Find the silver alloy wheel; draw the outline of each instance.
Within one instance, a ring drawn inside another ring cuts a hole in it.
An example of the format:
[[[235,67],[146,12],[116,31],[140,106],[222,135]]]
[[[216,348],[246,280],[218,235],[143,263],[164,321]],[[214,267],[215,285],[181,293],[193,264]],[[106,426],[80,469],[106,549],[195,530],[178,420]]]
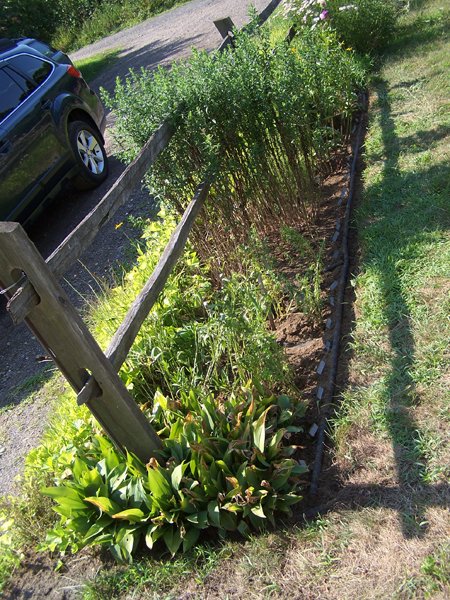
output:
[[[77,138],[77,147],[80,158],[87,169],[92,173],[99,176],[103,171],[105,167],[105,158],[101,147],[97,140],[92,133],[82,128],[78,133]]]

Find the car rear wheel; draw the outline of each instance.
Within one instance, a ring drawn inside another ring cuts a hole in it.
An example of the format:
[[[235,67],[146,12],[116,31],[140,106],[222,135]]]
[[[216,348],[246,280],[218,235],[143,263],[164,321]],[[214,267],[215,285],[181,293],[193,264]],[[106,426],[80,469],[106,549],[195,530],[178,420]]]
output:
[[[69,142],[75,161],[79,168],[79,172],[73,180],[74,186],[80,190],[86,190],[96,187],[106,179],[108,172],[108,161],[104,147],[99,132],[86,122],[80,121],[75,121],[70,124],[69,129]]]

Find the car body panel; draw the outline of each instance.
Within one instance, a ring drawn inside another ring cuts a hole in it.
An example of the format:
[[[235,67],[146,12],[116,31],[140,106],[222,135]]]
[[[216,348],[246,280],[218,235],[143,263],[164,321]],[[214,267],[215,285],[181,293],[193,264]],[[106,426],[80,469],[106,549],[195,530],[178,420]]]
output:
[[[39,53],[34,47],[20,44],[4,52],[0,51],[0,70],[4,81],[11,79],[23,89],[24,98],[19,105],[0,120],[0,220],[13,220],[28,221],[43,204],[55,195],[65,180],[73,176],[76,168],[68,137],[69,124],[71,120],[84,120],[94,126],[102,136],[105,124],[105,112],[98,98],[81,77],[73,77],[67,71],[71,63],[67,56],[55,51],[43,43],[32,40],[38,48],[48,49],[45,55]],[[26,71],[24,66],[37,64],[37,59],[44,68],[40,71]],[[17,91],[11,84],[11,95]],[[57,61],[52,60],[49,55],[56,56]]]

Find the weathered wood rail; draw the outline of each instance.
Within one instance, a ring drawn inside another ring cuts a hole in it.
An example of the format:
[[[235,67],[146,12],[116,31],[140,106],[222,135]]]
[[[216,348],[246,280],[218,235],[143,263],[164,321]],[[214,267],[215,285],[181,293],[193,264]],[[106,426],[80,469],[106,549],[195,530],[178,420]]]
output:
[[[0,286],[8,299],[7,308],[15,324],[24,321],[52,358],[77,394],[78,403],[87,405],[105,431],[120,450],[132,452],[145,462],[161,448],[161,442],[127,390],[117,373],[124,361],[144,321],[158,297],[183,250],[195,220],[206,200],[211,184],[210,179],[200,185],[169,241],[155,270],[134,302],[113,337],[105,354],[101,349],[72,305],[58,281],[92,243],[101,227],[109,221],[120,206],[124,204],[159,155],[168,146],[176,128],[166,120],[155,131],[134,161],[130,164],[97,205],[45,261],[18,223],[0,222]],[[233,41],[229,31],[234,27],[230,19],[222,19],[218,28],[225,39],[217,50],[221,51]],[[272,0],[258,17],[258,23],[262,26],[282,0]]]
[[[161,152],[167,147],[175,131],[174,127],[167,121],[160,125],[144,146],[137,157],[125,170],[97,205],[63,241],[46,260],[47,266],[56,277],[62,277],[67,270],[77,261],[94,240],[102,226],[109,222],[118,209],[127,201],[145,174]],[[22,322],[32,307],[36,305],[39,300],[28,280],[17,291],[8,303],[8,309],[15,324]]]

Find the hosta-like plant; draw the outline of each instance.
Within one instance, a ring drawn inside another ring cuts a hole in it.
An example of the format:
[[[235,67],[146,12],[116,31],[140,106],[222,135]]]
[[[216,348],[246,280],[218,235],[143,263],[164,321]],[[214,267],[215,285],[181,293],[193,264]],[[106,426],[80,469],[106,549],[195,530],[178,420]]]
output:
[[[86,545],[101,544],[107,546],[119,560],[129,561],[141,542],[152,548],[159,539],[173,555],[180,550],[186,551],[196,543],[203,530],[215,528],[221,537],[232,531],[237,531],[244,536],[272,524],[277,513],[288,515],[292,505],[300,501],[306,468],[297,459],[297,446],[289,442],[302,430],[295,424],[303,413],[304,406],[285,395],[268,397],[257,383],[250,382],[238,392],[226,398],[209,396],[204,397],[191,391],[175,403],[157,392],[151,418],[164,440],[164,450],[158,459],[152,458],[146,466],[133,456],[122,457],[104,437],[96,435],[88,449],[84,448],[73,460],[71,477],[60,482],[59,486],[45,489],[44,493],[52,497],[57,503],[55,510],[61,517],[60,522],[48,536],[45,547],[55,550],[77,549]]]

